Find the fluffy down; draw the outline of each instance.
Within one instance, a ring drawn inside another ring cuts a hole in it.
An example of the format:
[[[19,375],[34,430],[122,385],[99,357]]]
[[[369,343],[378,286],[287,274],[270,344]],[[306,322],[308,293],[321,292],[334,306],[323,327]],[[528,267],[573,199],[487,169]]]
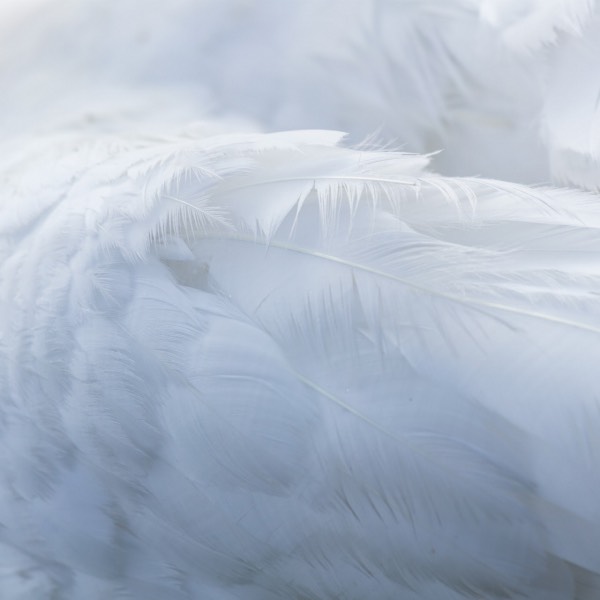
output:
[[[0,596],[12,599],[342,600],[593,600],[600,595],[600,387],[596,373],[600,344],[600,202],[593,192],[453,175],[478,172],[521,180],[561,178],[595,189],[595,156],[561,135],[558,83],[595,25],[593,3],[574,2],[572,20],[563,1],[550,13],[539,2],[528,3],[528,45],[516,37],[510,2],[349,2],[346,22],[336,1],[320,14],[318,2],[177,1],[167,8],[125,0],[117,6],[33,0],[35,11],[18,13],[38,34],[9,47],[0,76],[14,93],[1,99],[0,207]],[[399,138],[411,151],[447,150],[441,155],[415,155],[355,142],[377,127],[383,142]],[[573,171],[562,150],[579,151],[587,171]],[[564,101],[582,132],[593,118]],[[493,95],[507,82],[520,89],[517,99]],[[238,59],[256,57],[260,85]],[[45,99],[32,93],[53,85],[65,92]],[[262,133],[281,126],[329,128]],[[16,40],[18,30],[6,27],[2,40]],[[483,55],[471,52],[473,39],[480,40]],[[489,64],[504,65],[496,79]],[[136,42],[145,50],[126,52]]]

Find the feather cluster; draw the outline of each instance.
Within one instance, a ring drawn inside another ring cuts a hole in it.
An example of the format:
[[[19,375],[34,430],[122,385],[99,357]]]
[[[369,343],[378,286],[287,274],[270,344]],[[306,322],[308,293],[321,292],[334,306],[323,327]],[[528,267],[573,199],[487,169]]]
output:
[[[28,25],[36,35],[13,45],[0,66],[0,82],[14,93],[0,100],[0,439],[0,596],[12,599],[326,600],[455,600],[475,599],[592,600],[600,594],[600,389],[596,372],[600,341],[600,209],[595,104],[595,2],[497,2],[493,0],[305,2],[178,0],[169,6],[127,0],[117,5],[31,0],[34,9],[1,9],[17,25],[0,36],[7,45]],[[581,82],[581,95],[567,98],[563,82],[583,76]],[[584,190],[534,182],[575,182]]]

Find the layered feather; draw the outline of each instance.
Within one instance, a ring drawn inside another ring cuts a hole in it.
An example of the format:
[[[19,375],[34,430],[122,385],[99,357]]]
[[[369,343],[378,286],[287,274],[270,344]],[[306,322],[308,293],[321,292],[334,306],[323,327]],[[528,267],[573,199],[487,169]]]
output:
[[[594,194],[481,179],[441,177],[428,170],[428,163],[448,174],[478,174],[532,182],[552,178],[596,190],[595,2],[406,1],[250,3],[238,0],[113,5],[35,0],[17,16],[3,6],[0,118],[0,194],[0,596],[17,599],[58,598],[361,599],[456,600],[468,598],[595,599],[600,592],[599,396],[595,362],[599,344],[600,206]],[[375,131],[379,141],[430,154],[418,156],[352,144]],[[336,130],[255,134],[259,127],[325,127],[350,131],[350,144]]]
[[[600,542],[598,400],[594,364],[599,342],[598,309],[600,208],[592,195],[438,176],[425,172],[426,158],[394,153],[359,151],[337,146],[340,135],[321,131],[282,134],[152,139],[65,140],[51,169],[43,176],[44,151],[6,170],[2,222],[2,415],[4,456],[0,537],[16,566],[6,594],[27,596],[32,580],[61,597],[206,598],[447,598],[584,598],[600,572],[596,550]],[[19,209],[23,185],[35,201]]]

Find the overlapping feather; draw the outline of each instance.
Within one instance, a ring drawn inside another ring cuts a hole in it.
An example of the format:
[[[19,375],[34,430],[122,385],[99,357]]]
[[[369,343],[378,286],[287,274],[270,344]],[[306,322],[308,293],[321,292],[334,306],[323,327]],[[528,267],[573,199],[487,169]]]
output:
[[[0,240],[0,594],[10,598],[199,598],[275,600],[281,597],[434,600],[523,597],[542,600],[593,600],[600,589],[599,387],[595,373],[599,345],[600,205],[592,194],[470,178],[447,178],[426,171],[429,160],[446,174],[481,174],[531,182],[555,178],[596,190],[595,3],[411,2],[253,3],[178,0],[167,7],[127,0],[116,5],[43,2],[29,16],[27,37],[6,18],[2,65]],[[267,128],[322,127],[349,130],[352,141],[378,130],[378,139],[431,155],[349,148],[335,131],[296,131],[260,136],[252,119]]]
[[[582,574],[600,572],[595,549],[599,543],[597,405],[594,365],[600,332],[596,299],[599,276],[597,229],[600,209],[590,195],[482,181],[440,178],[423,171],[427,159],[401,154],[358,151],[336,146],[339,135],[317,131],[274,135],[124,141],[115,155],[113,142],[80,142],[58,157],[51,187],[40,181],[35,209],[3,224],[2,288],[4,361],[2,371],[5,466],[0,517],[2,542],[29,554],[34,563],[51,554],[57,567],[43,570],[67,598],[98,586],[98,595],[126,590],[134,597],[215,597],[276,598],[293,592],[313,599],[339,593],[348,598],[436,598],[490,597],[572,598]],[[70,177],[58,204],[56,177],[82,153],[99,157]],[[10,177],[17,187],[37,163],[27,163]],[[34,244],[20,233],[37,226]]]

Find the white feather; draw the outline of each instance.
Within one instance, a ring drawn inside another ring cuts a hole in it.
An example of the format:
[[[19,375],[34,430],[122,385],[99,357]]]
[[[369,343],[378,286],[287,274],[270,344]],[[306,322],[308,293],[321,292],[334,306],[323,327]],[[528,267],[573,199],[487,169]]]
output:
[[[468,599],[593,600],[600,592],[600,440],[600,390],[595,373],[600,341],[600,202],[591,192],[434,174],[429,163],[449,173],[472,173],[480,163],[488,175],[509,174],[529,181],[546,172],[548,153],[582,149],[560,132],[573,105],[530,75],[538,67],[562,80],[572,64],[589,64],[556,31],[584,39],[591,4],[578,2],[572,19],[532,2],[527,53],[505,36],[515,5],[453,1],[348,3],[346,23],[336,2],[320,11],[318,3],[177,2],[163,10],[129,0],[116,6],[48,2],[38,8],[58,21],[52,28],[30,12],[31,25],[49,48],[42,56],[36,40],[15,44],[0,72],[12,91],[2,102],[0,246],[0,595],[7,598],[276,600],[280,598],[450,600]],[[448,158],[358,147],[351,142],[379,125],[383,141],[399,136],[413,150],[447,149]],[[581,112],[575,126],[595,140],[592,109]],[[67,93],[48,100],[27,93],[47,89],[44,77]],[[304,126],[303,131],[256,133],[260,126]],[[549,150],[536,147],[540,123],[547,126]],[[546,61],[539,48],[554,43],[557,61]],[[518,88],[517,98],[495,96],[501,87]],[[350,142],[334,129],[348,124]],[[516,54],[500,54],[506,40]],[[517,164],[531,151],[531,166]],[[91,37],[63,36],[74,29]],[[316,70],[313,57],[326,56]]]

